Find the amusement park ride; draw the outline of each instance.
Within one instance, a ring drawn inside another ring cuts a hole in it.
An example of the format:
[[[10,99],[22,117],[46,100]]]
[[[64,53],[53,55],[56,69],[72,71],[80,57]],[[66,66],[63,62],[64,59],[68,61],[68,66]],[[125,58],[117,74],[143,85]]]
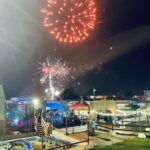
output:
[[[40,87],[37,87],[37,91],[36,94],[39,99],[29,98],[12,98],[11,100],[7,101],[6,100],[4,92],[2,85],[0,85],[0,108],[1,106],[0,113],[0,135],[5,135],[13,133],[14,131],[18,131],[22,133],[31,132],[33,132],[33,128],[37,131],[40,137],[43,136],[49,136],[54,128],[53,125],[59,121],[63,120],[64,116],[64,112],[69,109],[64,105],[56,101],[43,101],[40,95]],[[59,120],[55,120],[53,119],[58,119]],[[7,134],[6,131],[6,127],[7,129]],[[33,125],[32,129],[31,125]],[[21,129],[21,131],[19,130],[17,129]],[[52,115],[55,114],[55,116]]]
[[[43,117],[44,109],[43,111],[43,107],[41,104],[39,105],[34,106],[34,124],[35,130],[39,133],[37,134],[41,137],[45,136],[49,136],[52,132],[53,126],[52,127],[51,123],[45,121]],[[38,100],[34,100],[32,101],[36,101]]]

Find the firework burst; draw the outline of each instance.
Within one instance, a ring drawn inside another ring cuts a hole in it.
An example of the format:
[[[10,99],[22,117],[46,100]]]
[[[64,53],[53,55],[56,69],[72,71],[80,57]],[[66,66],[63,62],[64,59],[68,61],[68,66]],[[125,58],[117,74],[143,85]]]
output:
[[[42,63],[40,63],[41,67],[40,66],[41,74],[41,80],[40,78],[41,84],[45,84],[46,85],[46,89],[48,89],[45,91],[50,91],[51,93],[51,99],[54,99],[55,92],[58,91],[62,91],[64,89],[65,85],[66,82],[69,81],[69,78],[67,78],[69,75],[71,71],[71,69],[68,65],[67,62],[63,61],[62,60],[55,57],[54,56],[52,60],[50,57],[46,59],[46,62]]]
[[[48,30],[50,34],[54,36],[54,38],[60,42],[67,43],[77,43],[85,40],[89,35],[94,28],[96,23],[96,8],[95,1],[93,0],[47,0],[47,4],[46,8],[42,9],[41,11],[44,15],[44,25]]]

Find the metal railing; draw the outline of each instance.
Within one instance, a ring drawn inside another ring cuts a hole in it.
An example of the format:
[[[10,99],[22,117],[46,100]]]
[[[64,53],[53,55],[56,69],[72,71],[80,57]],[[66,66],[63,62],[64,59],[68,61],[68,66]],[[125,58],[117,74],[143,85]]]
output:
[[[150,129],[150,126],[142,125],[130,125],[126,124],[128,125],[124,125],[112,124],[114,123],[110,124],[102,123],[98,123],[99,130],[106,132],[115,131],[117,135],[118,134],[121,135],[125,135],[129,136],[127,135],[137,136],[138,134],[139,133],[144,132],[144,134],[147,134],[145,135],[150,136],[150,131],[147,131],[145,130],[146,128]]]
[[[88,139],[86,140],[73,143],[64,143],[66,142],[61,143],[62,145],[51,148],[45,149],[46,150],[56,150],[62,148],[65,150],[69,148],[71,148],[77,146],[78,144],[88,142]]]

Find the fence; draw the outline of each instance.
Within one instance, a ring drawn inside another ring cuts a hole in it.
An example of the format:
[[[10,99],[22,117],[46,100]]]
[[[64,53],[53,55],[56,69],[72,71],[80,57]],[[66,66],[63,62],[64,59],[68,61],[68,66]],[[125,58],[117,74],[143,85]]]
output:
[[[85,141],[82,141],[74,143],[66,143],[64,142],[57,145],[60,145],[49,149],[44,149],[47,150],[55,150],[59,149],[63,148],[61,149],[65,150],[69,148],[72,148],[78,146],[78,144],[84,143],[89,141],[87,140],[83,140]]]
[[[6,135],[0,136],[0,141],[9,140],[17,139],[22,138],[28,137],[37,136],[37,133],[35,132],[31,132],[33,133],[26,133],[15,135]]]
[[[138,134],[142,132],[143,133],[145,134],[147,138],[150,137],[150,126],[142,125],[120,125],[114,124],[98,123],[99,130],[105,132],[110,132],[115,131],[115,134],[118,135],[122,136],[133,137],[138,136]]]

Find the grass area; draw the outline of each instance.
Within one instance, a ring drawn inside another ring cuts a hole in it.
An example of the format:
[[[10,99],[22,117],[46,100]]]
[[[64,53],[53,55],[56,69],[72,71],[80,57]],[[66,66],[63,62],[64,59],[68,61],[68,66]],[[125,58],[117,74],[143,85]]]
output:
[[[128,140],[118,143],[114,144],[110,146],[107,146],[103,148],[94,148],[91,150],[150,150],[150,139],[139,139],[135,138],[137,139],[132,139]]]
[[[19,150],[25,150],[25,148],[23,148],[20,146],[16,146],[12,149]]]

